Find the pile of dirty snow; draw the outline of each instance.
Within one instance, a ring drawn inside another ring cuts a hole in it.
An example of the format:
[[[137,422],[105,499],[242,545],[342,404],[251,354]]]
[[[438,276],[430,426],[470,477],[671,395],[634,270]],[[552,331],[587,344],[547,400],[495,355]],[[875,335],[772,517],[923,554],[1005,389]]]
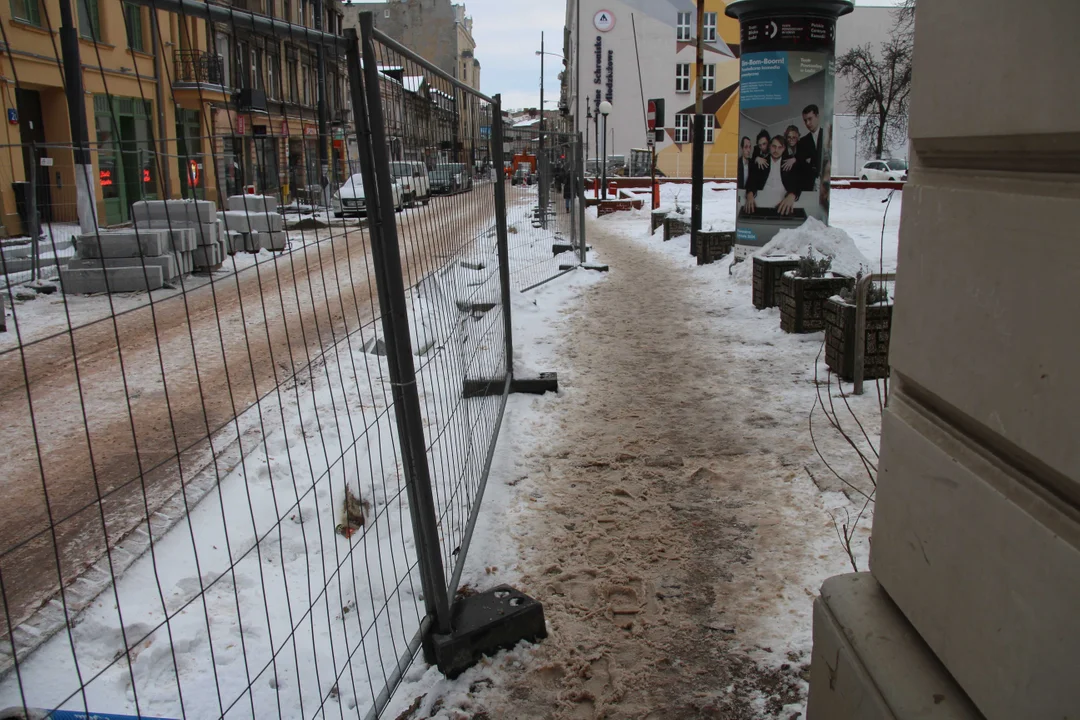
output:
[[[767,244],[751,255],[756,256],[783,255],[805,255],[811,247],[815,256],[832,256],[831,271],[853,277],[862,269],[865,273],[870,266],[870,262],[857,247],[854,241],[844,230],[829,226],[814,218],[809,218],[802,226],[792,229],[782,230]],[[748,258],[733,268],[732,274],[738,283],[752,284],[752,260]]]

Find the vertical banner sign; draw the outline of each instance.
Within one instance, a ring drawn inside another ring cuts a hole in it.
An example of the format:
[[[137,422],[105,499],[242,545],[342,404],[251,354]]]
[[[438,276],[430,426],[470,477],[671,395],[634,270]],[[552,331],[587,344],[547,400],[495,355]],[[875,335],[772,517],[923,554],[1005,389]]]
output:
[[[834,6],[819,14],[799,15],[800,6],[794,3],[790,16],[772,4],[775,14],[753,13],[754,0],[743,0],[728,7],[728,14],[739,16],[741,26],[739,154],[736,258],[743,258],[769,242],[780,230],[799,227],[810,217],[828,224],[832,145],[836,16],[850,10],[845,2],[820,3]]]

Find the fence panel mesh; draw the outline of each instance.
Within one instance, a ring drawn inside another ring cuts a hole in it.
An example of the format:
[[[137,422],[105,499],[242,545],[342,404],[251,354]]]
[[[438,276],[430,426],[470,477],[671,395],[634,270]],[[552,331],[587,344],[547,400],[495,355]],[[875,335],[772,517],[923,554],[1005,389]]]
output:
[[[441,567],[445,596],[455,596],[510,384],[506,273],[519,290],[558,273],[551,240],[576,237],[555,182],[566,145],[553,141],[545,167],[554,208],[534,227],[535,185],[511,186],[491,137],[502,112],[484,96],[464,89],[421,59],[370,33],[363,60],[378,80],[362,83],[363,108],[348,100],[361,67],[355,38],[311,32],[311,18],[269,18],[235,7],[80,0],[102,43],[82,43],[88,141],[72,141],[59,46],[49,52],[58,83],[47,92],[21,83],[18,37],[4,39],[16,95],[37,92],[49,110],[43,141],[12,143],[0,183],[34,195],[37,212],[4,199],[7,332],[0,336],[0,383],[8,494],[0,512],[0,706],[161,717],[372,717],[380,711],[416,652],[432,611],[425,568]],[[402,396],[419,402],[426,475],[402,451]],[[517,229],[509,268],[500,266],[496,184],[515,189],[506,212]],[[429,549],[417,537],[416,482],[429,482],[439,540]],[[387,312],[392,283],[378,248],[393,239],[406,309],[399,317]],[[393,386],[392,350],[406,338],[415,385]],[[363,182],[363,164],[381,157],[376,171],[390,178],[389,196]],[[89,219],[74,200],[78,172],[88,173],[93,194]],[[475,398],[462,392],[469,382],[494,384],[498,392]],[[136,66],[125,77],[112,72],[114,48]],[[376,204],[396,210],[392,239],[387,216],[367,216]],[[60,26],[43,2],[42,27]],[[372,148],[374,126],[385,130],[384,146]]]
[[[525,291],[559,276],[578,264],[582,257],[579,241],[578,202],[582,194],[580,172],[575,160],[580,144],[569,134],[547,131],[540,132],[535,126],[510,128],[506,130],[504,154],[510,181],[507,203],[511,279],[515,289]]]

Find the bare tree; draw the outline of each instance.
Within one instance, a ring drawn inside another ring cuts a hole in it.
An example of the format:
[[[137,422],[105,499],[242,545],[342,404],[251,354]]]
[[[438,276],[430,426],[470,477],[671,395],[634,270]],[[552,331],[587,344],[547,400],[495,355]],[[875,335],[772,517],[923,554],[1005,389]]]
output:
[[[901,4],[897,6],[894,12],[894,34],[901,36],[909,47],[913,45],[914,35],[914,28],[916,0],[903,0]]]
[[[904,0],[894,13],[894,24],[890,39],[880,47],[880,52],[875,52],[870,44],[853,48],[837,59],[837,72],[851,82],[846,98],[860,119],[859,135],[861,142],[872,147],[874,157],[879,158],[883,156],[887,144],[900,141],[906,136],[908,104],[912,74],[912,58],[914,47],[914,24],[916,0]]]
[[[899,140],[906,134],[906,123],[911,77],[910,52],[899,37],[894,36],[882,46],[880,54],[874,52],[870,44],[853,48],[837,60],[837,72],[851,81],[846,99],[860,119],[859,135],[863,142],[873,147],[874,158],[882,158],[887,142]]]

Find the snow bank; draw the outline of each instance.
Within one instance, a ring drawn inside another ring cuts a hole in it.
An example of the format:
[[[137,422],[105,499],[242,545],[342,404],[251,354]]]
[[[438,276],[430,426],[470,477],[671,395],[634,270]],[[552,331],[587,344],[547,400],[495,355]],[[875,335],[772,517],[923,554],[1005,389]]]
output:
[[[828,226],[815,218],[808,218],[804,224],[797,228],[781,231],[767,244],[751,255],[756,256],[781,255],[805,255],[809,246],[816,256],[829,256],[833,257],[831,271],[855,277],[860,269],[867,270],[870,266],[870,261],[858,248],[849,234],[840,228]],[[734,267],[732,274],[738,283],[747,284],[752,283],[752,261],[748,259]]]

